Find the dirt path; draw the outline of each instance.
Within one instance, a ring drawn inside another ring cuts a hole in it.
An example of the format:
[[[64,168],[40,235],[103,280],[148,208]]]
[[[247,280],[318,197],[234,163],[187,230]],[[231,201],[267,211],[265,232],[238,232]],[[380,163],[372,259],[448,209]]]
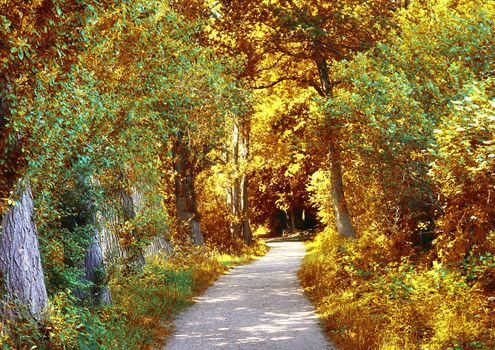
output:
[[[296,272],[305,253],[302,242],[278,242],[269,244],[271,249],[267,255],[251,264],[234,268],[228,275],[223,276],[199,298],[198,302],[181,315],[176,321],[177,330],[163,350],[251,349],[310,350],[334,349],[325,338],[311,304],[305,297],[296,277]]]

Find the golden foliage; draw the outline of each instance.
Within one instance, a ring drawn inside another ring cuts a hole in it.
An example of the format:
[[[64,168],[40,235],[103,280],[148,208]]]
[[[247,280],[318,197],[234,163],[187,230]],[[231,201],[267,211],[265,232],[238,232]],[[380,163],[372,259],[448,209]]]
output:
[[[299,274],[306,291],[315,303],[330,337],[341,349],[488,349],[495,347],[495,336],[492,331],[495,314],[493,310],[494,297],[484,293],[481,284],[469,280],[464,270],[434,262],[430,264],[421,264],[406,256],[397,262],[390,253],[390,240],[376,232],[365,235],[354,241],[345,240],[332,230],[327,230],[308,246],[309,253]]]

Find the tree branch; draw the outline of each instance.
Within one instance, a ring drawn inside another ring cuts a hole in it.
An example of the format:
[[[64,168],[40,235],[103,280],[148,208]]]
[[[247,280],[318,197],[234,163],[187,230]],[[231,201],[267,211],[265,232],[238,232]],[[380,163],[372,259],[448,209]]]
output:
[[[282,82],[287,81],[298,81],[300,77],[296,76],[291,76],[289,77],[282,77],[272,82],[265,84],[266,85],[253,86],[253,89],[257,90],[270,88],[275,86]]]
[[[285,53],[282,53],[280,57],[277,58],[275,62],[271,65],[270,66],[261,68],[254,73],[257,74],[258,74],[265,71],[270,70],[276,67],[280,62],[286,55]]]

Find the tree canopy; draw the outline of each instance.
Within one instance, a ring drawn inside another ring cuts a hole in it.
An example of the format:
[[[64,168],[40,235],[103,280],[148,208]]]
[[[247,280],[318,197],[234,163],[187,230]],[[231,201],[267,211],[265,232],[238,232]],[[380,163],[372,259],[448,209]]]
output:
[[[156,303],[181,292],[181,283],[191,284],[187,298],[211,280],[222,269],[214,256],[249,254],[262,251],[261,235],[288,235],[302,229],[319,233],[299,277],[323,315],[325,327],[339,345],[347,349],[414,348],[487,349],[493,347],[493,302],[495,267],[495,81],[495,3],[471,0],[399,1],[316,0],[186,1],[33,0],[0,2],[0,276],[3,281],[0,322],[0,338],[8,349],[40,344],[48,348],[120,348],[146,346],[119,338],[118,333],[133,323],[144,330],[147,316],[124,315],[122,307],[142,307],[125,296],[125,283],[132,285],[132,292]],[[152,287],[163,280],[176,290]],[[69,318],[85,320],[82,327]],[[402,340],[394,335],[404,331]]]

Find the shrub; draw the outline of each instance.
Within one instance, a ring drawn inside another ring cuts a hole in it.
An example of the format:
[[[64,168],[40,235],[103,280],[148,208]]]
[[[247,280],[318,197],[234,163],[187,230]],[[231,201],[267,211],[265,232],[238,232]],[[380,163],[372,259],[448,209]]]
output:
[[[315,242],[309,244],[309,252],[299,273],[303,285],[310,297],[316,304],[326,330],[334,342],[342,349],[490,349],[495,346],[493,300],[484,290],[480,280],[470,277],[469,271],[476,271],[482,275],[495,266],[492,259],[483,259],[469,266],[445,265],[436,261],[429,263],[417,261],[407,256],[397,259],[387,253],[387,240],[383,244],[383,256],[379,259],[370,248],[377,245],[374,236],[365,235],[354,241],[343,239],[330,229],[318,236]]]

